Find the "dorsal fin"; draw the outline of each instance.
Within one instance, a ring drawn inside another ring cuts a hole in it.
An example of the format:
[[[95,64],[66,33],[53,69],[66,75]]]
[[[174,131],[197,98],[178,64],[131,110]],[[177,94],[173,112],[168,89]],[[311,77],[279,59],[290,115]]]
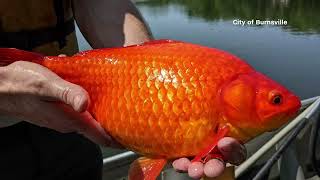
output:
[[[142,46],[153,45],[161,44],[172,43],[182,43],[182,41],[173,40],[167,39],[161,39],[157,40],[153,40],[141,43],[142,44],[136,44],[123,47],[117,47],[107,48],[103,48],[87,50],[80,52],[79,52],[73,56],[84,56],[89,53],[95,52],[104,51],[111,49],[117,49],[126,48]]]
[[[181,43],[182,41],[173,40],[169,39],[161,39],[157,40],[154,40],[145,42],[140,45],[152,45],[159,44],[174,43]]]
[[[154,45],[160,44],[175,43],[182,43],[182,41],[173,40],[167,39],[161,39],[157,40],[153,40],[141,43],[142,44],[138,44],[127,46],[125,47],[134,47],[139,46]]]

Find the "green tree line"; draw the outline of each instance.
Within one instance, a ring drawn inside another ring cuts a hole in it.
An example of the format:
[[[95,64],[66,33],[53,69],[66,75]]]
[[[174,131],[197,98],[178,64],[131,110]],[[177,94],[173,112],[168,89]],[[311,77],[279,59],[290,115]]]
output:
[[[170,4],[177,4],[183,6],[188,16],[201,18],[207,21],[226,20],[232,20],[236,18],[243,20],[259,19],[264,20],[268,19],[271,20],[283,19],[288,21],[288,26],[292,31],[316,33],[320,33],[320,0],[272,0],[268,1],[264,0],[254,0],[256,1],[248,0],[148,0],[138,3],[150,6],[164,6]]]

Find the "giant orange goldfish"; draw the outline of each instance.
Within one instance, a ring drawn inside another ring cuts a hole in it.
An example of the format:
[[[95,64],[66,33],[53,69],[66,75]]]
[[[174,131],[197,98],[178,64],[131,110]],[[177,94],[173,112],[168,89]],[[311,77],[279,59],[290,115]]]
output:
[[[0,49],[0,61],[8,64],[17,60],[24,60],[38,63],[48,68],[66,80],[79,85],[87,90],[91,99],[89,111],[110,135],[125,147],[146,157],[135,161],[132,166],[129,175],[130,179],[155,179],[168,160],[183,157],[195,157],[195,161],[202,161],[214,150],[218,140],[225,136],[231,136],[242,142],[246,142],[264,132],[273,130],[281,126],[290,120],[300,108],[300,99],[284,87],[255,70],[249,65],[237,57],[221,50],[183,42],[170,40],[156,40],[144,44],[120,48],[110,48],[85,51],[70,57],[45,56],[15,49]]]

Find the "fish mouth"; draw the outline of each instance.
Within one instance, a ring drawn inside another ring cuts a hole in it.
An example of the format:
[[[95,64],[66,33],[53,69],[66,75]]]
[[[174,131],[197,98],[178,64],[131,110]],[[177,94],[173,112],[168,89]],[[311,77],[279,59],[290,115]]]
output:
[[[299,98],[300,97],[294,96],[296,95],[292,95],[287,99],[289,99],[288,102],[289,106],[286,108],[285,113],[286,111],[285,115],[289,121],[290,118],[291,119],[293,119],[298,113],[301,107],[301,102]]]
[[[264,127],[268,127],[269,130],[267,131],[271,131],[276,129],[280,127],[294,119],[297,115],[301,107],[301,103],[300,99],[296,96],[295,95],[291,95],[288,99],[288,106],[284,107],[282,113],[271,114],[267,116],[263,117],[266,119],[264,121],[266,126]]]
[[[292,105],[291,108],[287,109],[289,110],[287,111],[289,116],[295,116],[297,114],[301,107],[301,103],[300,99],[296,96],[292,95],[292,99],[291,101]]]

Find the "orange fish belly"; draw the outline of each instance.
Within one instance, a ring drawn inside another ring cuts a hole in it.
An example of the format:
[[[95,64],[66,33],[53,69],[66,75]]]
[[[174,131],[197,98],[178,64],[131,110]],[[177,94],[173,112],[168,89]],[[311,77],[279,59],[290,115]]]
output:
[[[207,141],[213,138],[216,130],[219,126],[219,113],[221,108],[216,100],[220,90],[224,83],[228,82],[237,74],[253,71],[251,67],[234,56],[222,51],[192,44],[172,41],[172,42],[155,43],[136,46],[86,51],[71,57],[46,57],[43,64],[48,67],[63,78],[85,88],[89,93],[91,100],[89,111],[102,125],[108,133],[128,149],[147,156],[171,158],[186,156],[194,156],[207,145]]]

